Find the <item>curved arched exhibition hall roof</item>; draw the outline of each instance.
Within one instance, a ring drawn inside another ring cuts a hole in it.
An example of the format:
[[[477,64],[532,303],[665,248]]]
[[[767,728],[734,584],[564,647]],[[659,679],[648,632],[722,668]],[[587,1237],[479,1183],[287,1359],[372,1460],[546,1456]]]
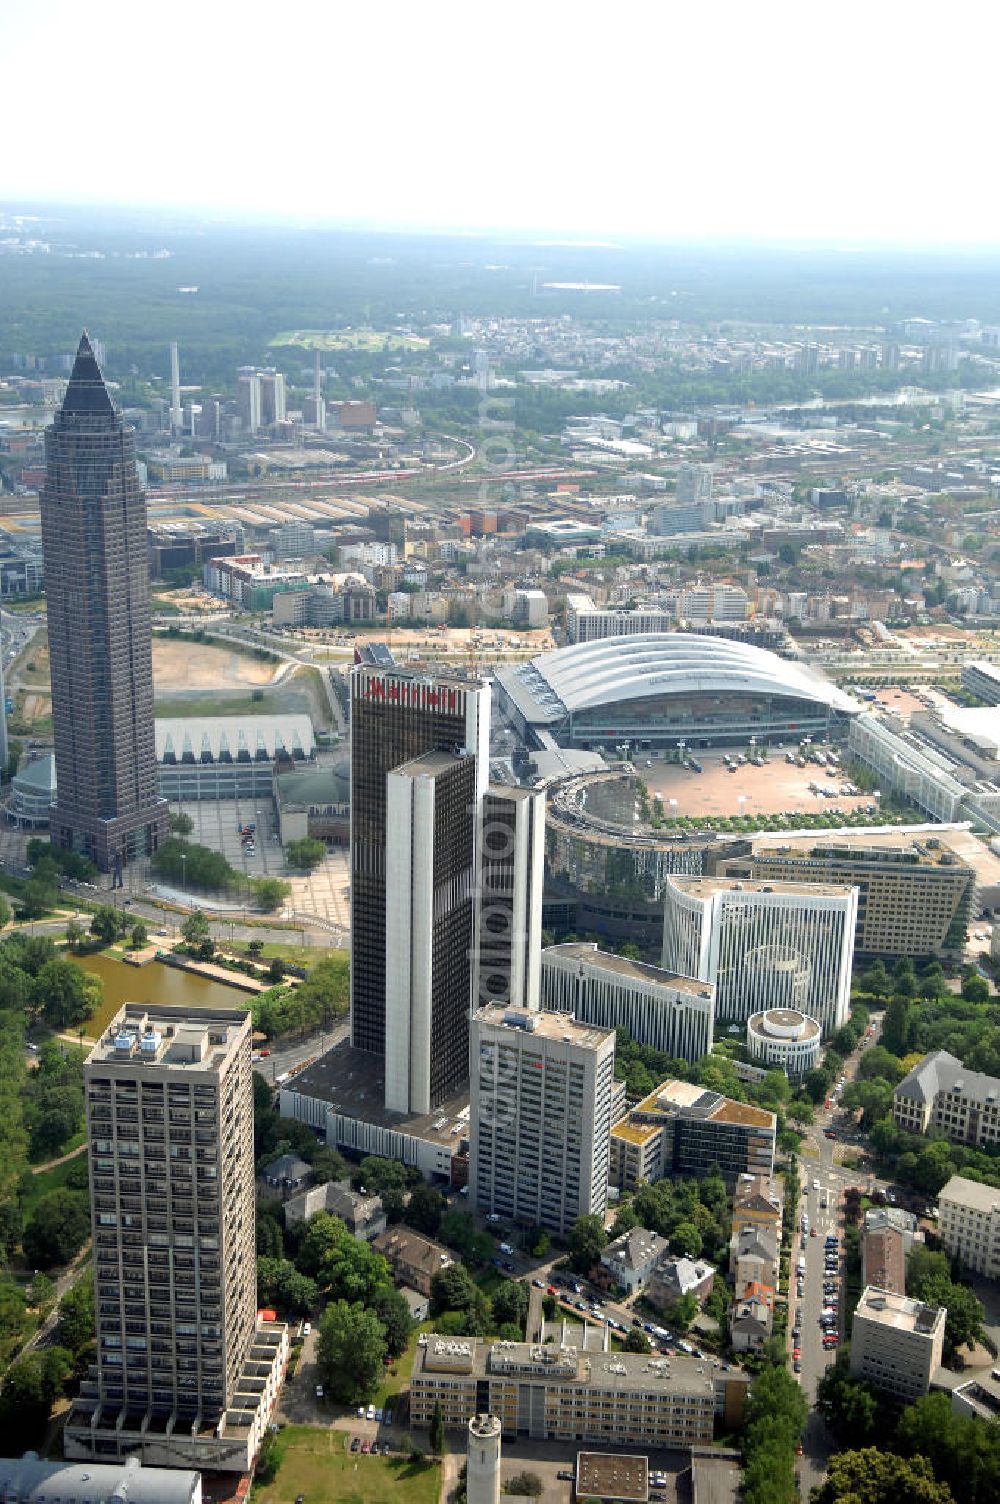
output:
[[[663,695],[694,693],[769,694],[797,698],[849,714],[862,708],[838,687],[799,662],[746,643],[680,632],[639,634],[576,644],[542,654],[521,667],[502,671],[498,678],[529,722],[546,722],[590,708]]]

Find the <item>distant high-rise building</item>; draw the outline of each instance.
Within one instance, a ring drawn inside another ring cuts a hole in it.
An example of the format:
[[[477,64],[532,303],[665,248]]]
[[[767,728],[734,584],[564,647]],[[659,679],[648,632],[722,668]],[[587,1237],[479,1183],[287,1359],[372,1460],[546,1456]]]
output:
[[[261,386],[259,375],[252,367],[242,367],[238,373],[238,384],[237,399],[240,416],[244,430],[249,433],[256,433],[262,425],[262,409]]]
[[[677,475],[676,502],[703,502],[711,499],[713,483],[713,467],[709,464],[694,464],[685,461],[680,467]]]
[[[536,1009],[540,1006],[541,926],[544,854],[545,790],[506,786],[490,786],[481,803],[475,987],[477,1004],[491,1003]]]
[[[470,1202],[479,1210],[527,1225],[545,1227],[564,1237],[578,1216],[589,1214],[603,1216],[607,1206],[611,1122],[614,1087],[615,1032],[580,1023],[561,1014],[489,1006],[476,1013],[471,1021]]]
[[[386,911],[385,948],[386,1000],[385,1053],[385,1104],[388,1110],[425,1115],[456,1092],[468,1076],[468,1022],[472,997],[476,783],[476,766],[473,758],[433,750],[390,771],[387,778]]]
[[[40,499],[46,583],[55,752],[58,789],[51,825],[53,843],[85,854],[103,870],[116,870],[123,862],[152,853],[168,832],[168,806],[159,796],[154,740],[152,663],[146,504],[136,469],[133,434],[113,405],[87,337],[83,335],[61,410],[45,434],[47,474]]]
[[[261,396],[261,422],[266,428],[286,420],[286,393],[285,378],[282,372],[269,368],[259,373]]]
[[[90,1159],[94,1285],[98,1333],[96,1367],[82,1386],[64,1431],[66,1457],[104,1459],[135,1455],[145,1462],[247,1472],[265,1434],[287,1356],[287,1328],[258,1326],[254,1267],[255,1209],[250,1015],[234,1009],[192,1009],[126,1003],[108,1025],[87,1060],[84,1071]]]
[[[181,401],[179,365],[179,354],[177,341],[170,343],[171,383],[170,425],[173,432],[180,432],[183,426],[183,419]]]
[[[449,674],[432,674],[424,670],[363,664],[354,669],[351,688],[351,1044],[386,1061],[387,993],[387,903],[389,827],[388,818],[389,774],[427,753],[442,753],[472,761],[471,808],[460,809],[445,798],[437,809],[436,818],[452,823],[455,841],[464,840],[465,820],[473,821],[488,778],[491,685],[486,681]]]

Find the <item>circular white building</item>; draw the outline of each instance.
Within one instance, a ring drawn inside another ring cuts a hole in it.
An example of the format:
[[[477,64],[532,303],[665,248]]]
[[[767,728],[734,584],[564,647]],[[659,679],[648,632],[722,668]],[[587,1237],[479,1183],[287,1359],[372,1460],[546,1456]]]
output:
[[[791,1080],[798,1079],[818,1063],[822,1028],[817,1020],[796,1008],[776,1008],[754,1013],[747,1022],[747,1046],[751,1059],[763,1066],[781,1068]]]
[[[467,1472],[467,1504],[499,1504],[500,1496],[501,1420],[496,1416],[486,1413],[474,1415],[468,1423]]]

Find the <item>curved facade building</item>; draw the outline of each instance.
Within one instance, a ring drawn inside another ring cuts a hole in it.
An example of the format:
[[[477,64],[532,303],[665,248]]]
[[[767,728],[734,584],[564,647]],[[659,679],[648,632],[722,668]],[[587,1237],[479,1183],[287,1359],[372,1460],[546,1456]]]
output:
[[[601,950],[592,941],[549,946],[541,952],[541,995],[543,1008],[573,1014],[580,1022],[611,1029],[623,1028],[637,1042],[693,1064],[712,1049],[715,989],[703,981],[681,976]]]
[[[798,1080],[818,1063],[822,1031],[818,1021],[798,1009],[782,1007],[776,1007],[752,1015],[747,1024],[747,1046],[751,1059],[763,1065],[782,1069],[790,1080]]]
[[[818,884],[764,883],[731,879],[668,877],[664,889],[663,969],[697,977],[716,986],[716,1018],[744,1023],[758,1011],[809,1001],[809,1013],[818,1020],[824,1037],[834,1032],[847,1020],[858,900],[857,888]]]
[[[504,669],[497,676],[499,706],[526,741],[542,747],[548,737],[564,747],[597,748],[628,742],[640,750],[675,746],[683,739],[689,747],[744,744],[751,733],[760,743],[844,733],[860,706],[832,683],[802,664],[749,644],[679,632],[651,633],[576,644],[540,655],[525,664]]]

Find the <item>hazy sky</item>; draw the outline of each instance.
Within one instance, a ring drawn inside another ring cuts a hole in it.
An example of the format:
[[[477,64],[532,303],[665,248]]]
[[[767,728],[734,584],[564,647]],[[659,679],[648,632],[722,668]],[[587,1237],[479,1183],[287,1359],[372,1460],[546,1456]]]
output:
[[[394,0],[129,0],[0,0],[3,148],[0,152],[0,199],[182,205],[392,225],[543,228],[558,232],[856,240],[1000,242],[994,79],[998,23],[986,0],[929,5],[926,0],[813,3],[654,0],[596,5],[562,0],[398,3]]]

